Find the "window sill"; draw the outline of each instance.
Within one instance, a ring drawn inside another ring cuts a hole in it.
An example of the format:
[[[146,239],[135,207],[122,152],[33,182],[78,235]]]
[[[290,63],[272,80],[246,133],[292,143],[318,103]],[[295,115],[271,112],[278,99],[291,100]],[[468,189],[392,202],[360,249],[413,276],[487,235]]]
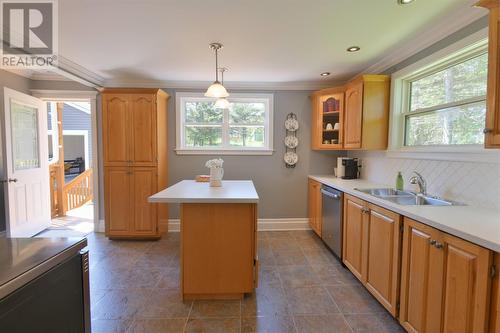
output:
[[[175,149],[176,155],[272,155],[274,152],[274,150],[265,149],[247,150],[226,150],[210,149],[212,150],[206,149],[207,150],[201,149]]]
[[[500,151],[493,149],[486,149],[481,146],[473,146],[469,147],[436,147],[428,148],[430,147],[400,148],[389,148],[386,153],[386,157],[393,158],[423,159],[432,160],[455,161],[470,162],[500,163]]]

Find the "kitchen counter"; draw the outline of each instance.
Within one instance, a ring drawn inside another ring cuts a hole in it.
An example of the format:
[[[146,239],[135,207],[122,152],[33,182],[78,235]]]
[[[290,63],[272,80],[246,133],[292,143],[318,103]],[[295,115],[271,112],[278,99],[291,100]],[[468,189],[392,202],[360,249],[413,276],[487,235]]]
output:
[[[77,253],[87,245],[87,240],[84,238],[0,238],[0,299],[26,284]]]
[[[149,202],[156,203],[258,203],[259,197],[251,180],[224,180],[221,187],[210,187],[208,182],[197,182],[193,180],[183,180],[149,197]]]
[[[500,252],[500,211],[471,206],[404,206],[355,190],[357,188],[361,189],[372,188],[391,188],[392,186],[385,184],[379,184],[360,179],[352,180],[347,180],[341,179],[328,175],[311,175],[308,177],[321,183],[357,197],[415,220],[494,251]]]

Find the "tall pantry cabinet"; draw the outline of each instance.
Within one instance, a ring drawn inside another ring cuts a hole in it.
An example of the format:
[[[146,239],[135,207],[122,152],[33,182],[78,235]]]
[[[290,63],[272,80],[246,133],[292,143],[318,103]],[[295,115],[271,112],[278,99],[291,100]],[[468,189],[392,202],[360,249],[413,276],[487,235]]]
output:
[[[110,238],[133,238],[137,239],[160,238],[159,221],[167,224],[168,219],[167,205],[152,204],[147,201],[149,196],[159,191],[167,186],[167,101],[170,95],[159,89],[103,89],[102,96],[102,119],[104,170],[105,234]]]

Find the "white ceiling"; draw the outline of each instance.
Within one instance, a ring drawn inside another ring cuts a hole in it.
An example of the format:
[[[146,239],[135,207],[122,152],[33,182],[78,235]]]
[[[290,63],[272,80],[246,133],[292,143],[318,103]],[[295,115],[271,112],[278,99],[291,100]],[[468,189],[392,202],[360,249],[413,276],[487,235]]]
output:
[[[395,0],[159,0],[59,0],[59,51],[60,55],[102,77],[105,82],[123,83],[165,81],[213,81],[214,57],[207,44],[218,41],[225,45],[221,53],[221,64],[229,68],[225,81],[271,83],[318,82],[347,79],[374,64],[403,43],[416,38],[431,27],[458,10],[481,11],[470,6],[471,0],[418,0],[407,6],[398,5]],[[354,53],[346,53],[346,47],[359,44],[361,51]],[[329,78],[320,78],[319,74],[325,71],[333,73]]]

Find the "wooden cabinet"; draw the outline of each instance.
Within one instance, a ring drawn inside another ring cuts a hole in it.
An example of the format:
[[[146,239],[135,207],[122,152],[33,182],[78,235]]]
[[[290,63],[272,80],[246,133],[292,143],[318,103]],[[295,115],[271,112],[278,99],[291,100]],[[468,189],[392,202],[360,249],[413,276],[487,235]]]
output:
[[[344,135],[344,148],[361,148],[362,141],[363,109],[363,80],[357,80],[348,84],[345,94],[345,102],[346,102],[344,126],[345,130]]]
[[[500,333],[500,279],[497,271],[495,273],[493,278],[491,296],[490,321],[489,323],[490,327],[489,332],[494,333]],[[494,253],[494,267],[499,268],[500,266],[500,253]]]
[[[361,75],[345,86],[326,89],[317,91],[312,94],[312,150],[341,150],[346,149],[382,150],[387,148],[388,141],[390,77],[385,75]],[[333,126],[338,122],[338,129],[327,130],[328,122]]]
[[[167,106],[168,94],[159,89],[105,89],[102,94],[102,116],[105,193],[105,217],[106,235],[111,238],[159,238],[159,224],[168,226],[168,213],[166,205],[151,204],[146,201],[148,197],[167,186]]]
[[[412,220],[405,217],[404,227],[402,265],[400,323],[410,332],[487,332],[488,326],[491,279],[489,275],[492,262],[492,255],[491,251]]]
[[[343,148],[343,143],[344,123],[343,119],[344,111],[344,95],[343,88],[333,88],[318,91],[312,94],[312,142],[312,149],[319,150],[335,150]]]
[[[480,0],[477,5],[490,9],[489,20],[489,35],[488,58],[488,77],[486,123],[485,132],[485,148],[500,148],[500,2],[497,0]]]
[[[343,249],[343,262],[351,271],[393,316],[397,316],[397,306],[399,295],[400,251],[401,235],[400,231],[401,217],[397,214],[349,195],[345,195],[344,202]]]
[[[321,215],[322,205],[321,188],[321,184],[315,180],[309,179],[308,182],[308,207],[309,223],[311,227],[317,235],[321,237],[321,230],[322,224]]]

